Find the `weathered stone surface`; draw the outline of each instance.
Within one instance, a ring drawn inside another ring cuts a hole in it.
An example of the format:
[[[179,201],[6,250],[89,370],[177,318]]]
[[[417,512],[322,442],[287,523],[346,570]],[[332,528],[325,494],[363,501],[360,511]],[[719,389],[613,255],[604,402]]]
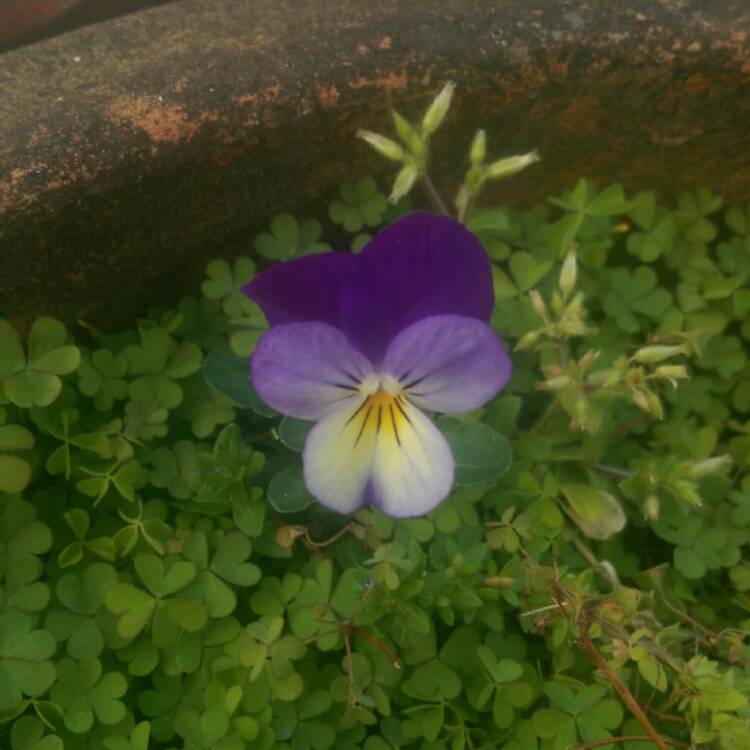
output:
[[[302,210],[322,202],[342,178],[383,167],[354,136],[358,126],[387,130],[390,105],[414,116],[446,78],[459,82],[455,109],[435,145],[454,144],[437,167],[437,178],[449,196],[456,187],[441,178],[458,173],[473,127],[486,126],[491,152],[501,155],[538,147],[544,160],[500,189],[501,197],[519,205],[557,193],[585,174],[633,188],[656,186],[668,197],[689,186],[708,185],[733,201],[750,198],[750,8],[744,0],[631,0],[623,4],[580,0],[506,0],[501,3],[471,0],[416,3],[409,0],[275,0],[271,3],[239,3],[234,0],[185,0],[57,37],[0,57],[0,315],[22,321],[42,312],[107,326],[126,320],[148,303],[171,299],[195,284],[207,257],[246,249],[250,236],[277,210]]]

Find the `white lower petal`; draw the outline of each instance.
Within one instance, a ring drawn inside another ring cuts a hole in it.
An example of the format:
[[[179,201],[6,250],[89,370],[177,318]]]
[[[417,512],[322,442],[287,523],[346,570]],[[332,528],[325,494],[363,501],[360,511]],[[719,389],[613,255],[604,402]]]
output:
[[[364,429],[359,436],[366,409],[366,397],[362,396],[355,403],[329,413],[313,429],[307,437],[303,456],[305,484],[312,495],[325,506],[344,514],[352,513],[363,504],[368,480],[371,472],[374,449],[374,440],[370,430]],[[370,413],[368,421],[373,419]]]
[[[323,418],[309,434],[305,447],[304,458],[305,481],[309,490],[323,505],[342,513],[351,513],[370,498],[387,514],[399,517],[423,515],[433,509],[450,491],[454,474],[454,463],[449,446],[441,434],[425,415],[400,397],[381,391],[359,399],[356,404],[339,409]]]
[[[373,492],[376,503],[386,514],[397,517],[407,517],[424,515],[433,509],[449,494],[454,478],[454,462],[449,445],[435,425],[418,409],[402,401],[402,419],[397,423],[398,437],[387,431],[382,432],[375,449],[372,474]]]

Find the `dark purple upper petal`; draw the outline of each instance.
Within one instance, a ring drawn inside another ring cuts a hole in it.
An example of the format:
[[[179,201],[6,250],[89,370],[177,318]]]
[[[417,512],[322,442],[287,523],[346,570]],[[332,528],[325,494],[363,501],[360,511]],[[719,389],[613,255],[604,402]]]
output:
[[[453,314],[489,321],[494,304],[491,265],[477,238],[456,220],[423,212],[417,212],[409,215],[383,230],[371,240],[358,256],[341,289],[341,326],[354,346],[375,363],[381,360],[389,343],[399,331],[427,316]]]
[[[306,256],[276,264],[256,277],[241,290],[260,306],[271,326],[292,322],[309,321],[321,321],[340,328],[340,298],[343,278],[348,273],[356,259],[352,254],[328,252]]]

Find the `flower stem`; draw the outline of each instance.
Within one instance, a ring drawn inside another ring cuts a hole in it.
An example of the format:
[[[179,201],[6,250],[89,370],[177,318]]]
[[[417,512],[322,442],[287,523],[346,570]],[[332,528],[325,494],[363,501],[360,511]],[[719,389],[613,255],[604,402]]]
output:
[[[431,179],[427,173],[423,172],[420,176],[420,181],[435,209],[439,213],[446,216],[449,216],[449,212],[444,202]]]
[[[638,702],[628,688],[620,679],[594,645],[589,632],[594,613],[594,609],[584,609],[578,621],[580,632],[580,642],[582,647],[620,696],[632,714],[643,727],[649,737],[659,750],[667,750],[667,744],[674,745],[673,741],[667,743],[657,732]]]

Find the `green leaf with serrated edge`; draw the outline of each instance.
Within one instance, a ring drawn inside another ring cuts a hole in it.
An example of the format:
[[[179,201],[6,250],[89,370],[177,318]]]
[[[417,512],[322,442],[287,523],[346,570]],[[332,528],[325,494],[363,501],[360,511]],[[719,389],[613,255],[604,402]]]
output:
[[[307,490],[305,484],[301,466],[297,464],[292,464],[273,476],[270,481],[267,492],[268,502],[278,511],[282,513],[290,513],[299,512],[315,502],[313,498]]]
[[[238,357],[227,347],[213,350],[206,356],[203,366],[203,375],[208,384],[230,399],[235,404],[243,408],[248,408],[264,416],[274,416],[278,413],[261,402],[253,388],[250,378],[248,361]]]
[[[488,482],[499,478],[509,469],[512,456],[510,445],[506,439],[482,423],[461,423],[456,420],[445,418],[438,423],[451,448],[456,467],[455,480],[457,484],[466,486]]]
[[[305,442],[308,435],[316,423],[310,421],[300,420],[286,416],[283,417],[279,426],[279,436],[282,442],[289,448],[297,452],[301,452],[304,448]]]

